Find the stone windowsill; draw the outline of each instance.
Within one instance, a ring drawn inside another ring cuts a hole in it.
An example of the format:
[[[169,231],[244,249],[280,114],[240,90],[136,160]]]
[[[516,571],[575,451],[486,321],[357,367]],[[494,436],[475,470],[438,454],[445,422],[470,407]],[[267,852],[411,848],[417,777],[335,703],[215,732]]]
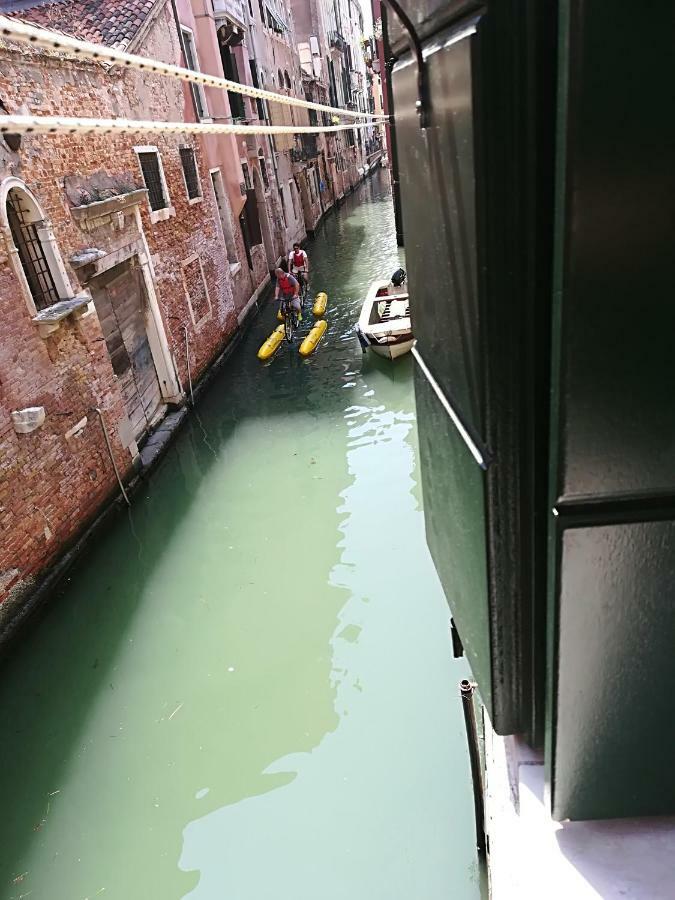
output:
[[[144,199],[147,194],[147,189],[143,188],[126,193],[114,196],[107,199],[80,206],[71,207],[71,216],[79,223],[91,219],[100,218],[123,210],[127,208],[138,204]]]
[[[90,298],[86,295],[80,295],[76,297],[61,300],[37,313],[32,320],[37,326],[41,337],[45,337],[57,330],[65,319],[71,316],[78,318],[86,311]]]
[[[150,220],[152,224],[165,221],[174,216],[175,216],[175,209],[172,205],[164,208],[153,211],[150,211]]]
[[[192,198],[188,200],[189,205],[194,205],[202,202],[203,200],[203,195],[199,195],[199,196]]]

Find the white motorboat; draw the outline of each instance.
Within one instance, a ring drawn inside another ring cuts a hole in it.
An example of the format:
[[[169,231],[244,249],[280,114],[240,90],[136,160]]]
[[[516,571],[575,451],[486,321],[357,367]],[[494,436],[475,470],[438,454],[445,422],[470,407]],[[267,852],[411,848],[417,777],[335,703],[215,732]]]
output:
[[[391,281],[377,280],[370,287],[361,311],[356,331],[364,352],[368,348],[382,357],[394,359],[410,351],[414,342],[410,317],[409,296],[404,286],[405,272],[400,268],[392,277]]]

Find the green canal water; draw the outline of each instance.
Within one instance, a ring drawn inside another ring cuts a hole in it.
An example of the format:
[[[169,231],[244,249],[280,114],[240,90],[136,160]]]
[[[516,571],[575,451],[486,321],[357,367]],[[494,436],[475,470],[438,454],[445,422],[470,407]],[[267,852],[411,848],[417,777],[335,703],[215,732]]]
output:
[[[307,362],[285,344],[270,365],[259,364],[255,351],[276,323],[270,306],[259,317],[129,511],[119,517],[78,566],[61,595],[15,648],[0,672],[1,741],[0,897],[39,900],[174,900],[473,900],[480,896],[468,763],[457,685],[467,669],[451,656],[446,605],[424,541],[410,358],[391,363],[363,357],[353,332],[360,301],[372,277],[390,274],[400,263],[385,175],[377,173],[326,221],[310,248],[313,290],[329,291],[329,336]]]

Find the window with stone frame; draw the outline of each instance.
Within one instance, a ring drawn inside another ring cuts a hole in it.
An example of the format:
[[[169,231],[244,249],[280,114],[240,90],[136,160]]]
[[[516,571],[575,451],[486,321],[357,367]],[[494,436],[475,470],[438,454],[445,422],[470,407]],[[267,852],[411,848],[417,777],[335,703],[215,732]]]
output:
[[[195,200],[201,198],[202,194],[200,181],[196,163],[195,150],[191,147],[180,147],[179,151],[188,198],[190,200]]]
[[[148,192],[150,207],[153,212],[167,208],[169,204],[168,194],[165,184],[161,161],[157,149],[138,151],[138,157],[144,182]]]
[[[197,325],[209,317],[212,309],[204,274],[202,261],[200,255],[196,254],[182,263],[182,273],[185,292],[193,323]]]
[[[59,292],[42,242],[41,229],[44,223],[36,218],[26,195],[17,188],[13,188],[7,193],[6,210],[11,235],[35,306],[38,312],[60,301]]]
[[[193,71],[198,72],[200,71],[194,37],[192,30],[184,26],[181,26],[181,35],[184,53],[187,67]],[[190,84],[196,113],[199,119],[209,118],[209,115],[205,93],[203,85],[191,82]]]

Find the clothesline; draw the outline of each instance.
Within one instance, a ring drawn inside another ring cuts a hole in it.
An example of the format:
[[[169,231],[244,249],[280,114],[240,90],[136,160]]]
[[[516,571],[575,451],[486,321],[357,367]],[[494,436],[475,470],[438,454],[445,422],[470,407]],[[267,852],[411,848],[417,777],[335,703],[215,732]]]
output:
[[[53,134],[98,133],[102,134],[127,133],[216,134],[252,135],[257,134],[282,135],[327,133],[371,127],[373,122],[358,122],[328,126],[292,126],[227,124],[217,123],[166,122],[120,119],[104,119],[80,117],[16,115],[0,115],[0,134]]]
[[[373,125],[387,117],[325,105],[270,91],[166,63],[86,41],[31,25],[16,19],[0,16],[0,36],[49,50],[70,53],[79,58],[101,63],[105,61],[122,64],[126,67],[240,94],[263,100],[355,119],[369,119]],[[284,132],[257,132],[262,133],[288,133]]]

